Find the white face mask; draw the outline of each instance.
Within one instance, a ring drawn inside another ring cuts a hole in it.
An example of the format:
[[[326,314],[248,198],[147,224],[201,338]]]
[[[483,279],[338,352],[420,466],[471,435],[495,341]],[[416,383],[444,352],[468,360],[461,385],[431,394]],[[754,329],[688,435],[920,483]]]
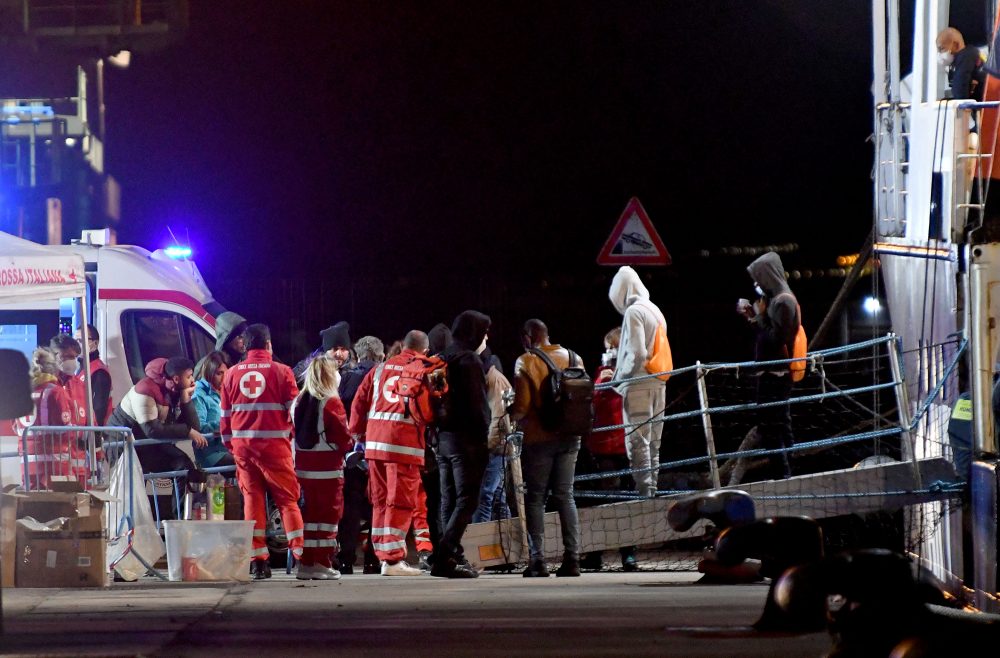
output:
[[[61,372],[67,375],[72,375],[76,374],[78,367],[78,363],[75,359],[73,360],[67,360],[59,362],[59,368]]]
[[[940,65],[945,66],[950,66],[953,62],[954,58],[954,54],[949,51],[943,52],[938,52],[938,61]]]
[[[765,296],[765,292],[764,291],[758,284],[754,284],[754,288],[757,294],[761,297]]]
[[[486,348],[487,344],[488,336],[485,336],[482,342],[476,350],[477,355],[478,354],[482,354],[482,353]]]
[[[607,348],[607,350],[603,353],[601,358],[601,362],[603,366],[608,366],[611,362],[615,360],[617,356],[617,348]]]

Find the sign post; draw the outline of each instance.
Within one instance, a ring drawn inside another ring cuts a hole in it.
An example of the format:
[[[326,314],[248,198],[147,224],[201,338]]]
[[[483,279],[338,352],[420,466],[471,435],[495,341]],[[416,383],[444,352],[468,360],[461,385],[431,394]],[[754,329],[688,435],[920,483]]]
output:
[[[672,259],[663,242],[642,205],[636,197],[632,197],[597,257],[598,265],[614,266],[627,265],[645,265],[662,266],[669,265]]]

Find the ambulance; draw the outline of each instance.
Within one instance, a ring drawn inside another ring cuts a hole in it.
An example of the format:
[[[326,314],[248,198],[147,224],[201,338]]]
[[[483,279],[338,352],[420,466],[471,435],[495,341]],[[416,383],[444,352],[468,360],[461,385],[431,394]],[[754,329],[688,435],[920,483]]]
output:
[[[184,356],[195,362],[216,347],[215,318],[225,310],[212,296],[187,247],[176,245],[151,251],[135,245],[111,245],[109,231],[84,231],[82,238],[67,245],[51,246],[37,245],[0,232],[6,248],[4,253],[51,253],[54,264],[60,262],[59,256],[76,254],[83,259],[86,316],[99,333],[99,352],[112,374],[112,402],[116,405],[127,391],[144,376],[144,365],[156,357]],[[61,332],[72,334],[80,326],[82,305],[74,297],[17,301],[0,300],[0,348],[18,349],[30,359],[33,350]],[[19,465],[16,458],[4,457],[0,463],[0,479],[4,486],[20,482]],[[17,451],[17,434],[0,427],[0,455]],[[56,267],[21,269],[37,280],[39,272],[76,279],[75,273],[59,274]]]

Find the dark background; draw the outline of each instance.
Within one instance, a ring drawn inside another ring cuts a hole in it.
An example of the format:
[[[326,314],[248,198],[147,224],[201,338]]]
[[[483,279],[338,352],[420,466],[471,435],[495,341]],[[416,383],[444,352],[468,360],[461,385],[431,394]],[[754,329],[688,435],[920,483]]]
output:
[[[745,267],[757,253],[746,248],[791,243],[799,248],[782,256],[787,268],[817,274],[791,282],[802,303],[807,331],[816,330],[843,280],[817,273],[836,266],[836,256],[858,252],[871,227],[871,17],[869,0],[790,0],[659,2],[488,2],[354,3],[320,1],[194,0],[187,35],[165,50],[135,53],[128,70],[106,69],[107,167],[124,187],[119,241],[155,248],[171,242],[169,230],[190,243],[210,288],[224,306],[274,326],[279,355],[289,361],[318,345],[318,330],[347,318],[354,339],[370,332],[388,341],[475,307],[493,316],[492,343],[507,365],[518,352],[517,329],[528,316],[546,319],[555,340],[564,342],[595,364],[604,332],[621,321],[606,298],[614,268],[596,266],[595,257],[631,196],[640,198],[674,259],[668,268],[639,268],[668,321],[676,364],[750,357],[743,323],[732,312],[736,298],[753,295]],[[80,54],[4,48],[0,96],[66,95],[74,89],[73,66]],[[972,44],[985,43],[984,1],[953,2],[953,22]],[[864,278],[856,297],[873,289]]]

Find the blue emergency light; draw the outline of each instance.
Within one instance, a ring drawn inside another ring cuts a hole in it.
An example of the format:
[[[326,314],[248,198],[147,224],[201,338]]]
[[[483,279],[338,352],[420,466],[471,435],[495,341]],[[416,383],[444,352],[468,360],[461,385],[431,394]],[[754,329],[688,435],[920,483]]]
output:
[[[181,260],[190,258],[192,255],[191,247],[178,245],[173,245],[165,248],[164,252],[169,258]]]

